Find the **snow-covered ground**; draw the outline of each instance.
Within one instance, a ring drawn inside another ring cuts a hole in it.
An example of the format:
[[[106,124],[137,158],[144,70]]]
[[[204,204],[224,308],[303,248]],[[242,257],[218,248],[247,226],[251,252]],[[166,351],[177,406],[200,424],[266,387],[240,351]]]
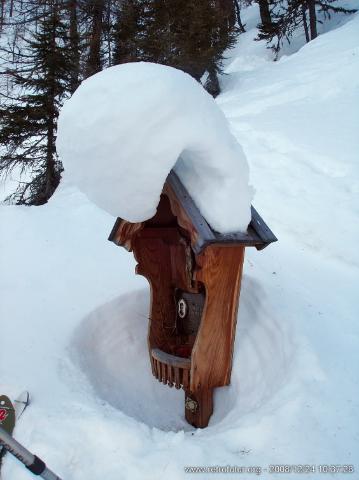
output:
[[[230,474],[187,474],[184,466],[262,466],[262,479],[274,477],[263,470],[273,464],[316,465],[317,473],[297,474],[302,478],[357,478],[358,474],[318,474],[318,465],[353,465],[359,470],[359,344],[358,303],[359,260],[356,242],[359,232],[359,107],[359,15],[354,17],[296,52],[273,63],[263,43],[253,42],[256,11],[250,7],[243,16],[248,28],[226,66],[227,75],[223,77],[223,92],[218,100],[248,158],[256,193],[254,204],[280,240],[262,252],[247,249],[231,386],[216,390],[214,414],[207,430],[193,430],[183,420],[183,392],[166,388],[151,377],[146,350],[148,291],[146,280],[133,274],[135,263],[131,255],[105,240],[115,219],[90,203],[83,194],[65,182],[47,205],[40,207],[0,206],[0,289],[1,293],[0,392],[12,395],[29,388],[33,401],[16,428],[15,436],[49,464],[64,480],[142,480],[208,478],[229,478]],[[31,475],[8,455],[3,468],[4,480],[25,480]],[[280,478],[297,478],[294,473]],[[240,476],[253,479],[255,473]]]

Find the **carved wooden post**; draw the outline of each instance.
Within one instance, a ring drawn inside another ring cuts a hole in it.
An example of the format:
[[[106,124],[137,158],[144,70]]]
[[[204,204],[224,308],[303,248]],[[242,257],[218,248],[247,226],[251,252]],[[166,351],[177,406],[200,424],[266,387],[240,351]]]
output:
[[[151,295],[150,319],[148,330],[148,346],[152,373],[158,380],[171,387],[183,388],[185,392],[185,417],[190,424],[202,428],[207,426],[213,411],[213,389],[230,383],[237,314],[245,247],[252,246],[260,249],[277,240],[252,206],[252,220],[246,233],[220,234],[212,230],[200,213],[193,201],[175,173],[171,172],[164,187],[156,215],[146,222],[132,224],[121,219],[117,220],[109,239],[133,252],[138,263],[136,272],[146,277],[150,283]]]

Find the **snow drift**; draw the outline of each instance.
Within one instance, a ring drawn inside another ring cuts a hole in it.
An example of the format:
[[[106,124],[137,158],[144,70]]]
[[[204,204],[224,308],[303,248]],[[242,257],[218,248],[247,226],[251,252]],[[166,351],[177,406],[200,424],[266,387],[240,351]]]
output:
[[[250,207],[253,190],[248,186],[249,170],[242,148],[230,132],[227,120],[210,95],[192,77],[176,69],[156,64],[139,62],[112,67],[85,80],[71,98],[65,104],[59,116],[57,150],[70,177],[91,200],[111,214],[133,222],[144,221],[155,214],[164,182],[170,170],[174,167],[205,217],[214,229],[222,232],[245,231],[250,220]]]

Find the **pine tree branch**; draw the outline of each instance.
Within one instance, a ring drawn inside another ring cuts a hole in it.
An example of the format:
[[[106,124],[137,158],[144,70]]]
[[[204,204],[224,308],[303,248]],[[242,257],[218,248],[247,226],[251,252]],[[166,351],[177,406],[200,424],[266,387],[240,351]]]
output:
[[[323,11],[331,11],[336,13],[353,14],[357,12],[359,10],[355,9],[347,9],[343,7],[338,7],[331,5],[328,3],[323,3],[322,1],[318,0],[315,1],[316,5],[319,5]]]

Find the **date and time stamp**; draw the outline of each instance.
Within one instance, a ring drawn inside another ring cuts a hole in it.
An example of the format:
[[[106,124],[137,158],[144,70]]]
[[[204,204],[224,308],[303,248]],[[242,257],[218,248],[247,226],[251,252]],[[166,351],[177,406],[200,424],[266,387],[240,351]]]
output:
[[[303,474],[323,473],[338,474],[349,473],[347,474],[355,473],[354,465],[340,464],[327,464],[313,465],[300,464],[296,465],[268,465],[270,466],[262,471],[269,473],[305,473]]]
[[[248,474],[261,475],[270,474],[277,475],[280,479],[282,474],[300,474],[309,475],[330,474],[330,478],[336,474],[354,474],[356,471],[354,465],[348,464],[279,464],[274,465],[269,465],[265,467],[257,466],[232,466],[228,465],[224,466],[189,466],[185,467],[185,473],[227,473]]]

